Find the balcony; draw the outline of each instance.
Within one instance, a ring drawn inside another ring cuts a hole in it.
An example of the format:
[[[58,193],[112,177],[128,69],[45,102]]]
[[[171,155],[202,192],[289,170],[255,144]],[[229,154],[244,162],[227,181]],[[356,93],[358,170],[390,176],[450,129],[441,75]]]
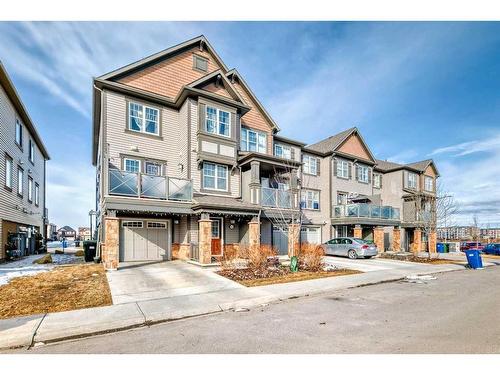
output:
[[[170,177],[156,176],[139,173],[128,172],[115,169],[109,169],[109,194],[113,195],[133,197],[144,198],[179,201],[192,201],[192,182],[189,180]]]
[[[400,209],[390,206],[382,206],[365,203],[357,203],[355,204],[337,205],[333,207],[333,214],[334,218],[370,218],[374,219],[395,220],[400,220]]]
[[[281,208],[290,209],[292,206],[291,192],[287,191],[273,188],[261,187],[261,205],[266,207]]]

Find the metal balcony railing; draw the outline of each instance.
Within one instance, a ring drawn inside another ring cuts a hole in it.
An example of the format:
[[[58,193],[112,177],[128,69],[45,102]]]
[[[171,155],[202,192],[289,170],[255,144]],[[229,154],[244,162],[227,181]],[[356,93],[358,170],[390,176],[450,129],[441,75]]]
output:
[[[291,195],[292,194],[288,191],[271,188],[263,187],[261,189],[261,202],[262,206],[280,208],[291,208],[291,201],[292,203]]]
[[[371,218],[391,220],[400,220],[400,209],[390,206],[382,206],[365,203],[357,203],[355,204],[337,205],[333,207],[333,214],[335,218],[345,218],[349,217],[356,218]]]
[[[114,195],[170,200],[181,201],[191,201],[193,192],[192,189],[192,182],[189,180],[170,177],[156,176],[139,173],[128,172],[113,168],[109,169],[109,194]]]

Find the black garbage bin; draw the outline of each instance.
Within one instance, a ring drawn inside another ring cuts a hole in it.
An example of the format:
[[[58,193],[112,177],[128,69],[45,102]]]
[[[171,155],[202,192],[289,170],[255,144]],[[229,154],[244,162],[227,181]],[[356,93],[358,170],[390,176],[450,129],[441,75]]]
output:
[[[94,256],[95,258],[96,254],[97,241],[85,241],[83,242],[84,252],[84,257],[86,262],[90,262],[94,261]]]

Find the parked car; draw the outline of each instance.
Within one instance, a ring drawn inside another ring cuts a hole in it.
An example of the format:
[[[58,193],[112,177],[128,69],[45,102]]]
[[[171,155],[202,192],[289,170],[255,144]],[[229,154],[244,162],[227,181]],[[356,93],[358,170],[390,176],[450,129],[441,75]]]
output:
[[[324,243],[325,255],[347,256],[351,259],[354,259],[362,257],[366,258],[370,258],[378,254],[378,250],[375,244],[370,241],[367,241],[359,238],[349,237],[343,237],[339,238],[332,239]]]
[[[486,245],[483,250],[483,253],[488,254],[496,255],[500,255],[500,243],[491,243],[487,245]]]
[[[475,250],[483,250],[484,246],[479,242],[461,242],[460,245],[460,249],[461,251],[477,249]]]

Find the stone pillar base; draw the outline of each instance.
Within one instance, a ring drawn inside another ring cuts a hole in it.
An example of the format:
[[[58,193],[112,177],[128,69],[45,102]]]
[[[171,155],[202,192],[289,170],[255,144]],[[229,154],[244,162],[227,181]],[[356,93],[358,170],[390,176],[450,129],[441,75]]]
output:
[[[177,244],[172,244],[172,259],[189,260],[190,258],[190,244],[184,243],[180,244],[176,243]]]
[[[106,270],[115,270],[118,268],[119,258],[119,219],[115,217],[105,217],[105,238],[104,245],[102,248],[102,253],[101,255],[102,261]]]
[[[356,238],[363,238],[362,235],[362,227],[360,225],[356,225],[354,228],[354,231],[353,236]]]
[[[415,253],[419,253],[421,250],[422,245],[421,236],[421,230],[419,229],[415,229],[413,235],[413,241],[412,252]]]
[[[300,247],[300,225],[298,224],[290,224],[288,228],[288,255],[291,259],[292,256],[297,256],[299,255]]]
[[[260,248],[260,223],[257,218],[253,218],[248,224],[249,228],[249,246],[252,250]]]
[[[376,227],[373,229],[373,233],[374,241],[375,245],[376,245],[379,252],[383,252],[385,251],[384,240],[384,228],[382,227]]]
[[[431,253],[436,253],[437,251],[436,246],[437,248],[437,234],[434,230],[434,232],[431,232],[428,239],[428,251]]]
[[[199,262],[203,264],[211,264],[211,258],[212,222],[210,219],[200,219],[199,222]]]
[[[401,229],[399,228],[394,228],[393,230],[392,247],[392,251],[399,252],[401,251]]]

